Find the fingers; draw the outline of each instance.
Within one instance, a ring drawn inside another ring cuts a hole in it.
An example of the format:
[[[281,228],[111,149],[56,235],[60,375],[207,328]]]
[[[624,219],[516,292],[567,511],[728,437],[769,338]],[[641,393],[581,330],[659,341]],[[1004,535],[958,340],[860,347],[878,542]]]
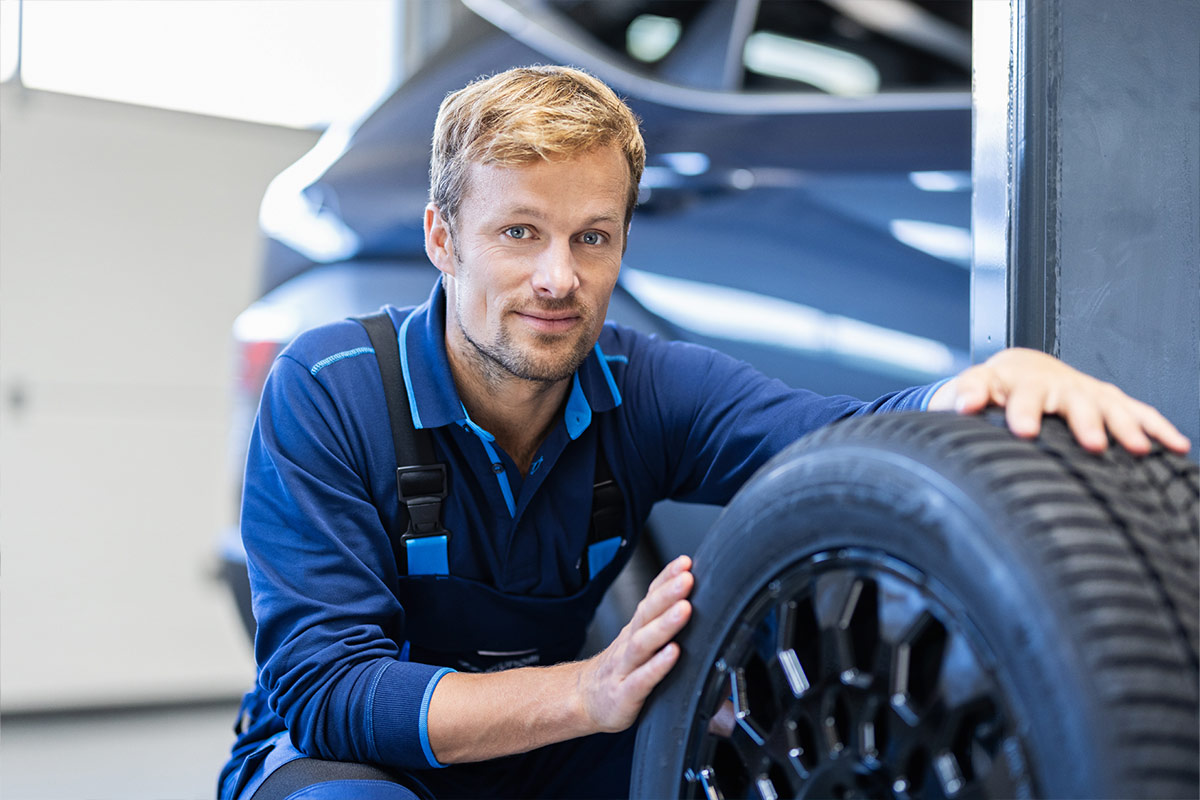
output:
[[[1093,452],[1102,452],[1108,445],[1108,435],[1106,431],[1105,416],[1102,410],[1091,397],[1076,395],[1068,401],[1062,413],[1078,443],[1086,450]]]
[[[644,663],[629,674],[624,683],[631,698],[639,706],[643,703],[653,689],[669,672],[678,660],[680,653],[679,644],[669,643],[663,647]]]
[[[676,663],[681,649],[672,640],[689,621],[693,609],[686,598],[694,586],[690,558],[682,556],[671,563],[655,578],[633,617],[611,645],[588,662],[587,678],[582,685],[586,708],[600,730],[622,730],[632,723],[649,693]]]
[[[1133,399],[1134,408],[1133,412],[1144,432],[1160,442],[1166,447],[1181,454],[1186,454],[1190,449],[1191,441],[1160,413],[1150,405]]]
[[[619,671],[631,674],[654,659],[683,628],[690,619],[692,608],[686,598],[694,586],[694,578],[688,569],[691,565],[690,557],[681,556],[666,567],[653,582],[645,597],[639,603],[633,618],[622,635],[624,640],[618,652]]]
[[[1144,455],[1150,452],[1151,442],[1144,432],[1141,424],[1131,409],[1132,400],[1114,387],[1107,390],[1114,398],[1103,404],[1095,414],[1102,418],[1094,425],[1098,430],[1077,431],[1076,436],[1082,446],[1086,449],[1096,452],[1103,451],[1107,444],[1108,436],[1105,429],[1112,434],[1113,438],[1126,449],[1137,455]],[[1071,428],[1075,430],[1074,421]]]
[[[690,618],[692,609],[689,601],[681,599],[673,603],[660,614],[638,628],[632,631],[629,646],[626,650],[627,668],[631,671],[658,651],[674,638],[685,626]]]
[[[1052,404],[1047,405],[1048,393],[1044,385],[1033,383],[1020,386],[1012,391],[1005,408],[1006,421],[1011,431],[1017,436],[1023,438],[1034,438],[1040,430],[1043,411],[1053,412],[1057,410]]]
[[[983,364],[967,369],[945,387],[934,396],[929,408],[946,408],[951,403],[961,413],[977,413],[990,404],[1004,407],[1008,427],[1019,437],[1032,438],[1040,432],[1042,416],[1046,414],[1062,414],[1081,447],[1091,452],[1102,452],[1108,445],[1109,435],[1135,456],[1151,452],[1151,437],[1175,452],[1187,453],[1191,443],[1154,408],[1130,397],[1114,386],[1086,375],[1045,354],[1030,350],[1010,349],[994,355]]]
[[[666,565],[654,579],[648,589],[648,594],[654,591],[673,577],[689,570],[692,562],[689,556],[685,555],[681,555]]]
[[[620,653],[621,671],[632,672],[649,659],[675,637],[689,621],[691,614],[691,604],[684,598],[690,593],[694,580],[689,571],[673,577],[669,582],[650,592],[640,603],[632,621],[625,632],[627,640]]]
[[[686,556],[680,556],[664,568],[651,584],[645,597],[639,603],[632,622],[637,627],[644,625],[660,615],[673,603],[685,597],[690,593],[694,580],[690,572],[691,560]]]
[[[694,578],[691,572],[682,572],[657,588],[648,592],[639,605],[638,611],[634,618],[640,617],[641,624],[645,624],[662,614],[671,604],[688,596],[694,584]]]
[[[1120,445],[1136,455],[1147,455],[1152,449],[1151,438],[1159,441],[1165,447],[1181,454],[1187,453],[1190,448],[1190,441],[1158,411],[1147,404],[1132,398],[1113,385],[1103,384],[1105,399],[1101,406],[1104,425]],[[1103,446],[1095,449],[1102,450]]]

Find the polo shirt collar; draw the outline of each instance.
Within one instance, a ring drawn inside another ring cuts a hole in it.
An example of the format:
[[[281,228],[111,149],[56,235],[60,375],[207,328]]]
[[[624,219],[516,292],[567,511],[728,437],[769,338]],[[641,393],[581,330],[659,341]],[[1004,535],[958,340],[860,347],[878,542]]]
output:
[[[426,302],[416,308],[401,323],[398,334],[402,373],[406,386],[414,425],[418,428],[432,428],[467,422],[464,408],[452,378],[445,342],[445,294],[439,278]],[[597,343],[574,375],[564,411],[564,421],[569,437],[575,440],[589,426],[593,413],[610,410],[620,405],[621,396],[601,347]]]

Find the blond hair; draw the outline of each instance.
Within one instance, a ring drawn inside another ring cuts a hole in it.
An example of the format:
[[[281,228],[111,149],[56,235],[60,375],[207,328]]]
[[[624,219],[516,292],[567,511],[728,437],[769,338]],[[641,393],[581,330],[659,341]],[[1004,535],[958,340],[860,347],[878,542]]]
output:
[[[616,145],[626,158],[630,170],[625,222],[631,219],[645,160],[645,149],[636,116],[607,85],[580,70],[558,66],[537,66],[512,69],[474,82],[446,97],[440,107],[434,129],[430,174],[430,200],[453,225],[466,190],[468,166],[473,163],[515,166],[541,159],[559,159],[587,153],[598,147]]]

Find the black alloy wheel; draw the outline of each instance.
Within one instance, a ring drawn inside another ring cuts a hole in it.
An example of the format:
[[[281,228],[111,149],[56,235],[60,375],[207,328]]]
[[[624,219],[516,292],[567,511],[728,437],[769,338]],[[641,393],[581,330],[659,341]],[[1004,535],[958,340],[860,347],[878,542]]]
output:
[[[1196,797],[1200,788],[1197,644],[1198,480],[1195,463],[1159,450],[1140,460],[1114,446],[1101,457],[1082,452],[1061,420],[1049,419],[1037,441],[1018,441],[1004,429],[1000,415],[898,414],[851,420],[801,440],[768,464],[730,504],[695,556],[694,617],[680,640],[684,655],[647,704],[639,731],[632,790],[638,798],[851,798]]]
[[[909,566],[878,551],[852,549],[817,553],[771,581],[746,610],[716,661],[689,739],[695,744],[685,758],[685,780],[699,785],[701,797],[905,798],[938,795],[946,797],[1030,797],[1034,791],[1008,705],[995,674],[995,660],[948,593]]]

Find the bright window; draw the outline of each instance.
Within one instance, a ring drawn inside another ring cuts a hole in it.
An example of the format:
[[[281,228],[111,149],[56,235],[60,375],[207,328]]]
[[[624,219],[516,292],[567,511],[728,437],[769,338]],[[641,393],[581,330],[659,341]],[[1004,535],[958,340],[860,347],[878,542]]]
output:
[[[16,0],[0,0],[0,81],[9,80],[15,73],[18,61],[20,3]]]
[[[21,79],[31,88],[302,128],[323,127],[333,120],[357,116],[369,108],[397,79],[398,3],[390,0],[78,0],[24,0],[23,9]],[[16,0],[0,0],[7,16]],[[9,16],[4,17],[4,42],[8,42]]]

